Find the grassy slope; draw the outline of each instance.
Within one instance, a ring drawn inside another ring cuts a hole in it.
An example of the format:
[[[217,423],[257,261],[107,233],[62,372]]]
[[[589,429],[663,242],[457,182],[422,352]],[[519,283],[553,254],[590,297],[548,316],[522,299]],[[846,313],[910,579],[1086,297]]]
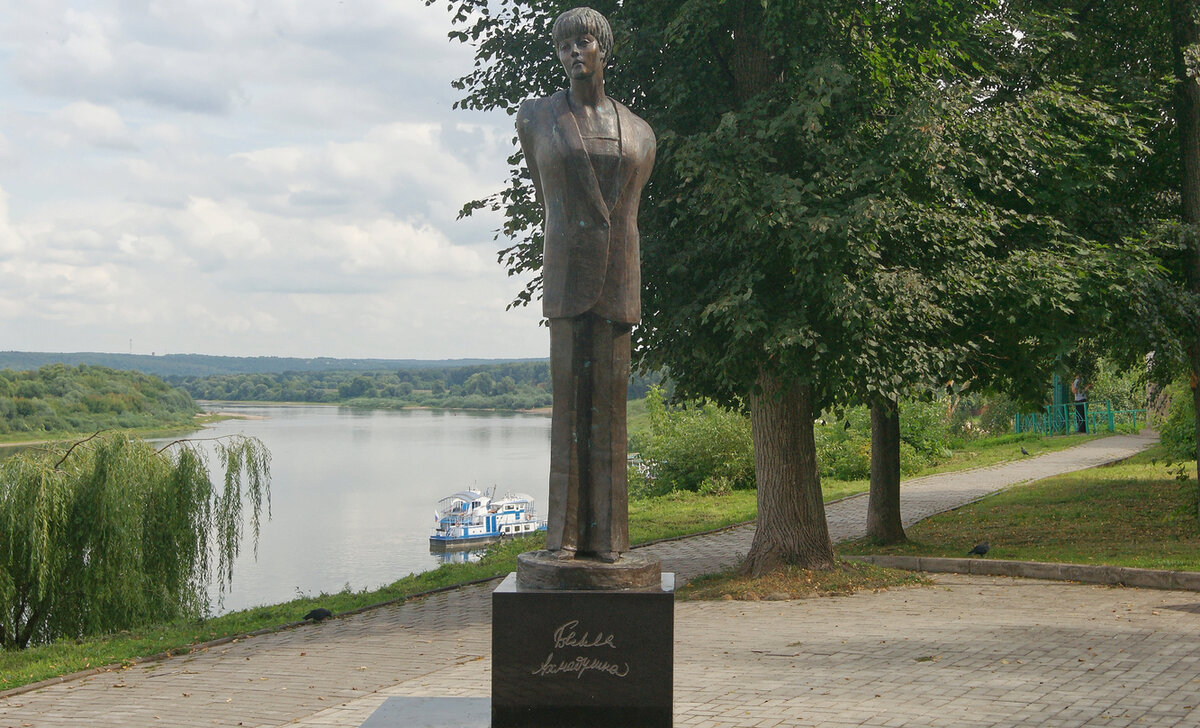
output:
[[[96,666],[119,663],[141,656],[167,651],[186,652],[189,644],[273,627],[300,620],[309,610],[319,605],[339,613],[449,585],[506,574],[514,569],[516,554],[541,546],[540,537],[499,544],[482,562],[470,564],[450,564],[433,571],[408,576],[380,589],[318,596],[236,612],[201,622],[182,622],[156,626],[102,638],[62,642],[15,653],[0,652],[0,690]],[[755,491],[735,491],[727,494],[706,496],[689,493],[673,494],[656,499],[632,501],[630,515],[630,533],[633,544],[700,532],[754,519],[756,512]],[[979,442],[940,466],[939,469],[963,469],[1021,457],[1019,450],[1022,444],[1033,454],[1070,447],[1085,441],[1081,436],[1015,441],[1001,437],[997,443]],[[823,483],[824,499],[828,501],[867,490],[867,481],[841,482],[827,479]],[[735,588],[747,592],[746,585]]]
[[[20,447],[29,445],[81,440],[93,435],[95,431],[73,432],[56,431],[55,432],[21,433],[0,434],[0,458],[5,455],[4,447]],[[154,426],[135,428],[114,428],[123,430],[145,439],[152,439],[183,436],[198,431],[203,425],[231,418],[230,416],[213,413],[205,413],[196,416],[193,424],[172,427]]]
[[[1200,570],[1200,536],[1197,532],[1195,463],[1169,465],[1158,446],[1119,464],[1073,473],[1006,490],[974,504],[928,519],[908,529],[909,544],[877,548],[863,542],[851,542],[838,549],[844,553],[879,553],[941,556],[962,556],[974,544],[987,538],[992,546],[987,558],[1113,565],[1178,570]]]

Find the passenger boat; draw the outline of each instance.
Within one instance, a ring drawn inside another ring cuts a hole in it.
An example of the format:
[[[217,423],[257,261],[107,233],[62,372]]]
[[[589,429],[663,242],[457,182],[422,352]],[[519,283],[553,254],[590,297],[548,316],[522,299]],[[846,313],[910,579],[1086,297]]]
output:
[[[536,517],[533,497],[520,493],[507,494],[495,500],[493,488],[491,496],[485,491],[462,491],[441,499],[435,514],[436,523],[430,535],[430,550],[434,552],[472,548],[499,541],[504,538],[527,535],[546,529],[546,522]]]

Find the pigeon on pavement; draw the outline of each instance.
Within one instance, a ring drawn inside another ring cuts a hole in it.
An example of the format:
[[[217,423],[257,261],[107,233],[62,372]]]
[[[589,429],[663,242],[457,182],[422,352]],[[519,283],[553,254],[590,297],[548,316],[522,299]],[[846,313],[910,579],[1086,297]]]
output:
[[[315,622],[319,622],[332,616],[332,612],[325,608],[315,608],[304,616],[304,620],[311,620]]]

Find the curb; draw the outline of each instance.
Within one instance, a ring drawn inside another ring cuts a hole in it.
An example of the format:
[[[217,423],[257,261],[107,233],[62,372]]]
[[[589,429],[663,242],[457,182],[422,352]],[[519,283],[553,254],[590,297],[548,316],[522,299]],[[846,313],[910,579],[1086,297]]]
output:
[[[885,567],[924,572],[1016,577],[1129,587],[1200,592],[1200,572],[1174,571],[1100,565],[1076,564],[938,557],[871,555],[845,555],[843,559],[863,562]]]

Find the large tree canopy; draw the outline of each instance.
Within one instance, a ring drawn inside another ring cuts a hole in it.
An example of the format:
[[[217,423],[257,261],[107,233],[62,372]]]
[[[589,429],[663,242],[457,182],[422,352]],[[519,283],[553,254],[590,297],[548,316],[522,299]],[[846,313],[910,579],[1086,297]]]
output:
[[[909,3],[854,1],[611,0],[594,4],[613,21],[616,43],[608,91],[647,118],[659,136],[658,162],[643,203],[643,322],[635,334],[637,359],[646,367],[668,367],[679,392],[751,409],[760,503],[758,534],[746,564],[755,573],[785,562],[824,567],[832,561],[816,470],[812,426],[813,410],[857,399],[891,400],[953,378],[1019,379],[1053,348],[1091,301],[1106,302],[1093,293],[1115,259],[1066,216],[1087,208],[1085,198],[1139,151],[1137,131],[1101,99],[1081,92],[1070,80],[1028,89],[1004,83],[1038,48],[1018,42],[1008,4],[986,0]],[[459,0],[450,4],[463,28],[456,37],[477,47],[477,69],[461,81],[465,107],[514,109],[522,98],[547,94],[562,84],[546,40],[552,17],[573,4],[543,0]],[[504,263],[517,275],[540,268],[540,214],[517,153],[510,186],[488,203],[506,211]],[[536,293],[536,277],[517,298],[528,303]]]

